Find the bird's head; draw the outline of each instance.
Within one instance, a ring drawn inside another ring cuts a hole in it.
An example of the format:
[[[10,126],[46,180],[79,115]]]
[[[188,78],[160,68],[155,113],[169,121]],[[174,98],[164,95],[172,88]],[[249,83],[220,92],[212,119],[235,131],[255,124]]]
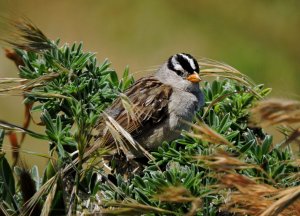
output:
[[[202,80],[199,76],[200,71],[199,66],[195,58],[189,54],[183,53],[179,53],[172,56],[168,59],[167,65],[168,69],[174,72],[179,76],[193,83],[198,83]]]

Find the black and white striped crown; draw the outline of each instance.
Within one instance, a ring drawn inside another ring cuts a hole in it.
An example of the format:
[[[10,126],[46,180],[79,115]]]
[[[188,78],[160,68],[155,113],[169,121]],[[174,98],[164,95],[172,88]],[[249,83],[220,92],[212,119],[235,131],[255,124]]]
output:
[[[189,54],[183,53],[179,53],[170,57],[167,65],[169,69],[175,71],[178,75],[182,76],[183,75],[192,74],[195,72],[199,73],[199,66],[195,58]]]

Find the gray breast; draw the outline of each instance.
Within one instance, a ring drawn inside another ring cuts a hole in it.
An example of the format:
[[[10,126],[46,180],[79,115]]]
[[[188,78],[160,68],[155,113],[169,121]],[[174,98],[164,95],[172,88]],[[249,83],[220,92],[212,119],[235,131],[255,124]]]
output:
[[[171,97],[169,108],[170,117],[169,121],[170,127],[173,130],[181,130],[189,128],[187,124],[184,122],[191,122],[194,116],[196,111],[200,108],[199,99],[193,94],[189,92],[178,90],[175,89]]]
[[[191,122],[196,112],[199,108],[199,103],[198,99],[194,94],[184,91],[175,88],[171,96],[168,108],[169,117],[159,124],[152,128],[148,130],[143,132],[140,136],[136,138],[136,141],[148,150],[154,150],[160,146],[163,141],[169,142],[175,139],[179,138],[182,130],[187,130],[191,127],[184,122]],[[138,152],[133,152],[136,157],[142,156]]]

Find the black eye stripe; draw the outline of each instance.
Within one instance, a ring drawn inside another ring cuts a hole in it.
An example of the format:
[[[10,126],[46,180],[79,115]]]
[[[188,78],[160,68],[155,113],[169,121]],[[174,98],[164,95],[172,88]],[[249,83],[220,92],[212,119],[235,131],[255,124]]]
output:
[[[179,71],[180,70],[176,70],[174,71],[178,74],[176,75],[183,76],[184,75],[183,72]]]

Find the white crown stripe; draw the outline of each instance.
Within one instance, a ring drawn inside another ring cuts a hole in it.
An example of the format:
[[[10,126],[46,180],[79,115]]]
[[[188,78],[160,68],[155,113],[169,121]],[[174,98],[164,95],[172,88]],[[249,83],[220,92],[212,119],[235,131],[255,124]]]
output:
[[[181,71],[183,71],[183,69],[180,63],[176,60],[175,55],[172,59],[172,63],[175,69]]]
[[[195,69],[196,71],[196,67],[193,59],[188,56],[184,54],[180,53],[179,55],[186,59],[189,63],[194,71]]]

